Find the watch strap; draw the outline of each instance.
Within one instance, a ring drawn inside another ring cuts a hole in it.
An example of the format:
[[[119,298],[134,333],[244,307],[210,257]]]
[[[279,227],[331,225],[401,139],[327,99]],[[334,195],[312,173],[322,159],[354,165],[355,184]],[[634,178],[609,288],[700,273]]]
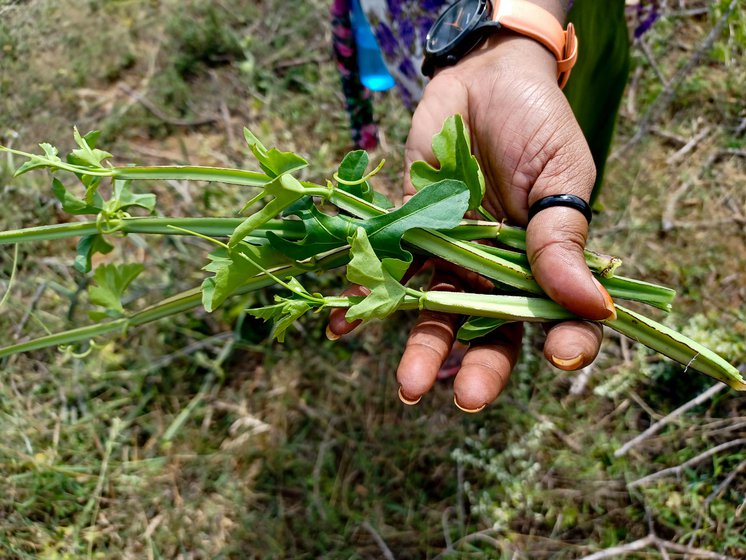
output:
[[[558,66],[558,84],[563,88],[568,79],[572,68],[577,60],[578,48],[578,43],[573,24],[568,24],[567,30],[563,30],[562,25],[551,13],[531,2],[524,0],[496,0],[491,19],[506,28],[531,38],[541,43],[555,56]]]

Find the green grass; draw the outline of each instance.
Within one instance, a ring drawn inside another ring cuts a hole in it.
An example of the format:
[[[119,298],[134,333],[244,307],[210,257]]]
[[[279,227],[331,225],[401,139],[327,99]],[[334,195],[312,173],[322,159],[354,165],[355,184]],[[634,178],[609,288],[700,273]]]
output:
[[[237,297],[218,313],[196,312],[100,342],[100,346],[39,352],[0,362],[0,476],[5,482],[0,499],[0,558],[381,558],[371,527],[398,558],[431,558],[458,542],[447,558],[575,558],[646,536],[651,522],[661,538],[737,557],[746,554],[742,475],[703,507],[715,488],[746,458],[741,446],[675,476],[629,491],[626,483],[668,466],[677,465],[718,444],[744,437],[745,398],[728,392],[696,408],[619,459],[613,452],[656,420],[703,390],[702,378],[609,336],[581,394],[569,393],[578,375],[553,370],[540,359],[541,333],[532,328],[505,396],[478,416],[466,416],[454,408],[450,383],[441,381],[416,409],[403,407],[396,398],[395,367],[410,322],[375,324],[333,345],[324,339],[324,317],[312,317],[281,346],[267,342],[268,327],[242,313],[248,300]],[[1,140],[26,149],[43,140],[68,148],[72,124],[105,131],[101,143],[130,161],[251,166],[239,130],[247,124],[269,143],[307,155],[313,178],[327,176],[349,145],[335,68],[327,57],[327,1],[148,2],[144,0],[31,2],[1,4],[0,33],[0,73],[5,109],[0,115]],[[669,160],[681,145],[652,132],[622,161],[611,162],[592,238],[593,248],[625,256],[625,274],[675,286],[680,292],[675,314],[666,320],[740,364],[744,363],[746,259],[742,217],[746,179],[742,156],[711,156],[724,148],[742,148],[743,41],[722,39],[687,81],[657,127],[688,139],[707,126],[711,132],[684,158]],[[10,301],[0,312],[0,330],[9,342],[85,320],[81,304],[87,279],[70,269],[75,244],[47,242],[23,249]],[[108,259],[146,262],[148,271],[132,285],[139,305],[199,284],[203,277],[191,272],[208,250],[202,242],[128,237]],[[63,221],[43,173],[12,181],[4,158],[0,173],[0,228]],[[662,20],[646,38],[664,75],[672,77],[714,22],[715,15]],[[154,185],[160,207],[176,215],[207,215],[238,206],[239,194],[217,186]],[[378,105],[388,144],[375,155],[389,160],[380,180],[396,194],[408,116],[394,96],[386,95]],[[634,56],[642,75],[624,105],[617,142],[627,139],[661,87],[644,56]],[[168,119],[163,120],[121,91],[122,82],[146,96]],[[0,249],[0,292],[4,294],[13,252]],[[215,116],[216,122],[198,126],[173,125],[173,121]],[[327,290],[341,289],[340,279],[313,279]],[[730,27],[741,36],[746,16],[738,13]],[[675,199],[671,195],[685,181],[692,184]],[[627,557],[644,558],[658,553],[655,549]],[[662,216],[676,226],[663,232]]]

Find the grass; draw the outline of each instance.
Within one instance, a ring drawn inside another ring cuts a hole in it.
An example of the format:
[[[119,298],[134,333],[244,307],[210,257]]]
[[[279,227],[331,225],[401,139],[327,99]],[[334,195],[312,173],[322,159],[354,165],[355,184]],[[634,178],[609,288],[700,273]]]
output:
[[[432,558],[456,542],[448,558],[575,558],[646,536],[652,526],[660,538],[736,557],[746,554],[742,475],[709,498],[746,457],[741,446],[674,476],[629,491],[626,483],[669,466],[678,465],[719,444],[745,437],[745,397],[725,392],[688,413],[619,459],[613,452],[652,423],[706,388],[706,381],[614,337],[607,340],[582,392],[571,393],[579,375],[555,371],[539,359],[541,335],[533,329],[505,396],[481,414],[469,417],[454,409],[449,383],[439,383],[416,409],[399,405],[393,373],[411,318],[396,324],[375,324],[335,344],[325,341],[323,316],[310,319],[283,347],[266,342],[267,327],[242,313],[246,300],[238,297],[218,313],[197,312],[100,342],[101,346],[37,352],[0,363],[0,475],[6,481],[0,499],[0,558],[381,558],[381,538],[397,558]],[[0,75],[6,108],[0,115],[1,140],[26,149],[43,140],[68,147],[71,124],[104,130],[102,144],[124,158],[156,163],[186,162],[251,166],[239,135],[248,124],[270,143],[305,154],[314,164],[308,175],[326,176],[349,146],[334,66],[326,56],[326,1],[312,0],[298,4],[228,0],[217,2],[0,2]],[[723,150],[743,150],[743,13],[731,20],[732,39],[721,39],[687,80],[660,122],[623,161],[612,161],[592,237],[593,248],[624,256],[627,273],[679,288],[677,311],[668,321],[742,365],[744,361],[746,258],[742,211],[746,207],[744,158]],[[70,270],[74,245],[47,242],[23,249],[12,297],[0,314],[0,327],[7,341],[86,319],[77,303],[88,280]],[[199,275],[184,273],[206,252],[203,243],[129,236],[108,259],[147,262],[147,272],[133,287],[143,301],[199,284]],[[2,161],[0,228],[68,220],[55,204],[42,174],[11,181],[8,161]],[[716,12],[701,16],[663,18],[645,38],[664,76],[673,76],[714,24]],[[235,207],[240,197],[224,188],[155,185],[160,207],[176,215],[208,214]],[[618,144],[633,134],[641,116],[663,87],[647,58],[635,50],[638,79],[630,85],[620,121]],[[378,104],[387,142],[377,155],[388,158],[385,186],[396,193],[408,117],[393,95]],[[0,249],[0,292],[4,293],[12,252]],[[146,96],[161,117],[123,91],[122,83]],[[686,141],[710,129],[685,156],[675,156]],[[202,126],[173,123],[216,117]],[[340,281],[315,279],[332,290]],[[658,554],[650,549],[631,558]]]

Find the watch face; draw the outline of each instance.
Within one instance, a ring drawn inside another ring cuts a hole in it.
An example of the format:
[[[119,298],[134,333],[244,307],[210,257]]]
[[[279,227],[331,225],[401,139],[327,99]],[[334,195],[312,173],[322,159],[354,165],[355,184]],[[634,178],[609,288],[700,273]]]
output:
[[[482,21],[487,5],[486,0],[458,0],[445,11],[434,24],[427,36],[426,49],[429,53],[438,54],[452,47],[477,24]]]

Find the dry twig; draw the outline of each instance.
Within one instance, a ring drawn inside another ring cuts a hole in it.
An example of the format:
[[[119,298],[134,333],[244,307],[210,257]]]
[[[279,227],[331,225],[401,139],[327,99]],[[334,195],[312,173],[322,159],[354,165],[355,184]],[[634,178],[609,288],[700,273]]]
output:
[[[692,408],[710,399],[728,387],[721,383],[717,383],[704,392],[654,423],[650,427],[615,451],[614,456],[619,457],[623,456],[631,449],[661,430],[665,426]]]
[[[383,539],[370,523],[367,520],[362,523],[362,527],[370,534],[375,541],[382,553],[384,558],[387,560],[396,560],[393,554]]]
[[[631,488],[643,485],[652,481],[671,475],[680,475],[686,469],[696,465],[706,460],[720,452],[728,449],[746,444],[746,438],[741,438],[718,445],[694,457],[679,465],[661,470],[636,480],[628,483],[626,487]]]
[[[720,560],[738,560],[732,557],[705,550],[682,545],[661,539],[656,535],[651,533],[647,536],[627,544],[609,548],[581,558],[580,560],[601,560],[625,555],[654,546],[660,549],[705,559]]]
[[[689,153],[710,133],[711,129],[709,126],[703,128],[689,140],[678,150],[667,159],[667,164],[674,164],[680,161]]]
[[[671,193],[668,197],[663,210],[661,220],[661,229],[663,232],[667,232],[675,228],[674,227],[677,206],[679,199],[691,188],[692,183],[688,181],[685,181]]]

